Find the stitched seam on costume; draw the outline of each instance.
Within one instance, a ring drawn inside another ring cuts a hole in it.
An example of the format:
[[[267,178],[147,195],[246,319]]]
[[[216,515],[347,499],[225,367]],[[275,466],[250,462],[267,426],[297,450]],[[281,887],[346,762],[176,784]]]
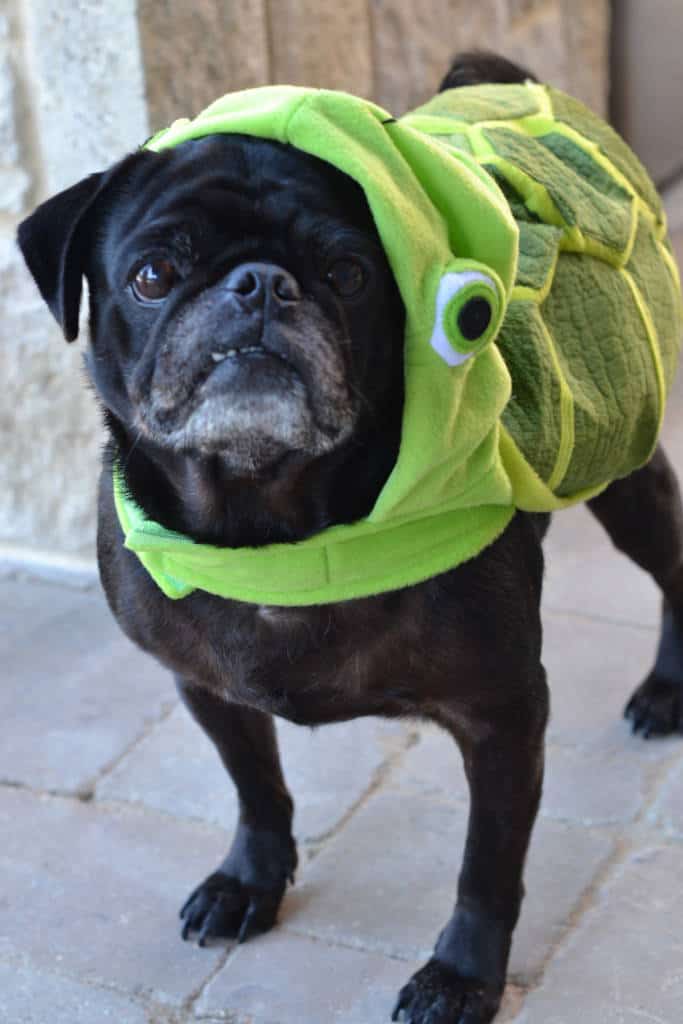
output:
[[[524,301],[529,300],[534,302],[540,305],[548,296],[552,288],[559,258],[559,254],[562,246],[558,245],[550,270],[543,285],[540,289],[535,289],[530,286],[524,285],[515,285],[511,292],[510,301],[520,300]]]
[[[663,242],[657,239],[657,243],[661,256],[664,258],[668,268],[672,275],[674,283],[677,289],[680,289],[680,272],[677,261]]]
[[[555,116],[551,97],[546,85],[531,81],[526,82],[527,87],[536,97],[539,103],[539,113],[554,119]]]
[[[402,577],[412,577],[411,570],[429,556],[433,556],[446,547],[451,550],[455,539],[461,545],[466,541],[475,538],[484,532],[479,524],[475,529],[464,530],[453,535],[447,543],[441,542],[422,549],[417,557],[402,561],[401,569],[394,572],[387,572],[382,575],[382,581],[379,585],[380,589],[368,591],[368,593],[382,593],[400,586],[412,585],[439,573],[428,570],[426,576],[422,576],[411,583],[401,582]],[[252,588],[240,583],[235,593],[239,592],[238,600],[244,599],[258,603],[265,602],[277,604],[276,597],[284,597],[289,591],[276,590],[264,597],[264,590]],[[318,585],[295,591],[297,599],[313,594],[317,596],[325,587]],[[345,593],[352,590],[362,592],[365,588],[356,586],[360,581],[353,580],[339,587]],[[194,588],[220,596],[225,588],[216,586],[206,587],[201,584]],[[502,527],[497,528],[494,537],[489,540],[485,540],[481,546],[475,545],[480,550],[498,536],[508,523],[504,523]],[[476,556],[477,550],[454,564]],[[509,506],[497,506],[503,511]],[[514,514],[514,508],[510,506],[510,515]],[[344,600],[349,598],[344,597],[333,600]]]
[[[657,330],[648,307],[636,282],[629,271],[623,268],[619,271],[627,282],[631,290],[646,331],[658,384],[659,408],[657,435],[661,429],[666,398],[666,389],[665,378],[663,370]]]
[[[290,112],[284,125],[282,131],[283,138],[290,144],[289,132],[293,119],[297,116],[304,104],[308,104],[313,96],[309,93],[302,95],[299,101]],[[318,90],[314,95],[317,96],[323,90]]]
[[[561,135],[571,141],[597,164],[638,203],[646,217],[666,234],[666,219],[664,211],[659,217],[639,193],[630,181],[605,155],[598,144],[587,138],[564,122],[554,120],[550,127],[537,112],[515,120],[492,119],[473,126],[477,130],[491,128],[506,128],[533,138],[540,138],[549,133],[549,126],[553,133]]]
[[[557,377],[560,389],[560,419],[561,427],[560,440],[555,465],[547,482],[548,489],[553,490],[558,487],[566,474],[575,446],[574,402],[572,393],[567,381],[552,337],[541,315],[538,315],[542,333],[547,345]]]
[[[518,459],[523,462],[527,470],[540,486],[548,490],[548,506],[544,511],[551,511],[565,508],[577,503],[586,501],[605,490],[611,481],[608,480],[566,496],[559,496],[550,492],[547,484],[538,475],[526,458],[508,429],[501,423],[500,428],[501,436],[504,435],[505,441],[509,448],[515,452]],[[522,508],[525,506],[519,504],[516,499],[516,507]],[[531,511],[539,511],[535,506]]]
[[[483,157],[487,163],[500,168],[506,179],[513,185],[523,198],[527,207],[531,212],[540,214],[544,222],[568,231],[573,230],[560,212],[545,186],[503,157],[499,156],[493,149]],[[538,205],[539,197],[546,209],[541,209]]]

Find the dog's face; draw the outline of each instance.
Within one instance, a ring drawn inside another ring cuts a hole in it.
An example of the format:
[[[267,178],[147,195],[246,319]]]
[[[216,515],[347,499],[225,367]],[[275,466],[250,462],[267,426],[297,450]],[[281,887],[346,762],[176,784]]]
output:
[[[266,476],[287,457],[316,461],[382,429],[382,418],[400,397],[403,308],[363,194],[356,184],[330,166],[285,145],[236,135],[218,135],[185,143],[166,153],[138,152],[103,175],[95,175],[44,204],[20,229],[19,242],[40,289],[70,339],[76,335],[82,275],[89,281],[91,340],[87,361],[90,375],[119,435],[159,451],[203,459],[216,457],[233,476]]]

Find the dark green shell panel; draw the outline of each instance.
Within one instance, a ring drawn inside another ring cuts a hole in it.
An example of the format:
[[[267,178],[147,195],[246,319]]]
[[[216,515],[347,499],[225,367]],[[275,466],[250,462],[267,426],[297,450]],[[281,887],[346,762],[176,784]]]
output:
[[[520,454],[557,498],[570,499],[624,475],[646,462],[655,444],[680,351],[682,313],[678,273],[666,236],[666,221],[657,191],[636,156],[611,128],[579,102],[551,88],[528,83],[517,87],[486,85],[447,91],[409,116],[417,128],[454,147],[466,146],[502,189],[519,228],[518,266],[510,303],[496,342],[512,379],[512,394],[500,420]]]

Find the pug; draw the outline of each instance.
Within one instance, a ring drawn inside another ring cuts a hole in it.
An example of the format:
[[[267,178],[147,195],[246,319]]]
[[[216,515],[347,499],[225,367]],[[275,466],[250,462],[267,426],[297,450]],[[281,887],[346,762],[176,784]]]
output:
[[[183,939],[248,938],[271,928],[298,863],[292,828],[293,804],[279,762],[273,715],[311,726],[369,715],[428,719],[448,730],[461,750],[472,800],[454,911],[437,939],[433,955],[401,990],[393,1017],[415,1024],[484,1024],[495,1017],[503,991],[511,940],[522,902],[525,857],[541,794],[548,693],[541,655],[542,540],[550,514],[516,510],[479,552],[419,579],[399,580],[393,558],[384,578],[397,581],[369,594],[342,590],[343,599],[325,600],[324,579],[306,593],[324,597],[289,601],[288,578],[296,591],[299,563],[258,563],[258,557],[294,550],[317,566],[321,540],[369,519],[398,462],[407,397],[406,303],[364,190],[349,174],[301,148],[251,132],[210,131],[166,149],[143,148],[45,202],[19,227],[19,243],[30,272],[69,342],[78,334],[82,279],[89,281],[89,346],[84,360],[108,431],[98,498],[98,562],[112,612],[129,638],[172,671],[183,703],[212,740],[239,793],[239,822],[226,858],[188,897],[181,910]],[[664,594],[663,629],[655,667],[626,706],[634,729],[646,736],[682,731],[683,536],[679,487],[660,447],[643,466],[589,497],[589,506],[616,545],[654,578]],[[441,88],[534,81],[530,73],[490,54],[457,57]],[[482,338],[495,311],[493,272],[457,314],[461,338]],[[206,581],[225,552],[245,552],[240,597],[216,593]],[[155,561],[161,542],[188,559],[208,552],[199,585],[175,577],[172,561]]]

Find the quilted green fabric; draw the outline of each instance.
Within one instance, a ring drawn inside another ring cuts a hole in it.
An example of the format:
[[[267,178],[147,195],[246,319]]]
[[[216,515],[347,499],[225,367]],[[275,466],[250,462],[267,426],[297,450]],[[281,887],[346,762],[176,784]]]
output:
[[[191,139],[222,132],[249,134],[294,146],[334,165],[362,187],[406,308],[405,395],[400,448],[395,465],[367,518],[330,528],[300,542],[233,549],[200,545],[147,519],[128,494],[120,472],[115,471],[115,499],[126,541],[168,597],[180,598],[198,588],[225,597],[267,604],[304,605],[357,598],[417,583],[472,558],[503,531],[516,509],[552,511],[589,497],[646,462],[655,445],[678,356],[682,319],[680,285],[660,201],[644,169],[622,140],[582,104],[549,87],[528,82],[523,85],[484,85],[449,90],[398,121],[380,107],[344,93],[285,86],[248,90],[223,96],[194,119],[181,119],[146,143],[158,153]],[[473,299],[491,316],[475,337],[460,316]]]
[[[659,196],[639,161],[620,137],[581,103],[552,88],[529,84],[505,87],[487,85],[444,92],[406,119],[416,127],[438,137],[442,143],[471,152],[502,188],[519,228],[518,267],[506,316],[496,341],[512,377],[512,395],[500,419],[519,452],[557,498],[568,498],[632,471],[648,459],[655,444],[680,348],[681,306],[678,272],[666,237],[666,221]],[[518,506],[534,508],[536,503],[518,495]]]

